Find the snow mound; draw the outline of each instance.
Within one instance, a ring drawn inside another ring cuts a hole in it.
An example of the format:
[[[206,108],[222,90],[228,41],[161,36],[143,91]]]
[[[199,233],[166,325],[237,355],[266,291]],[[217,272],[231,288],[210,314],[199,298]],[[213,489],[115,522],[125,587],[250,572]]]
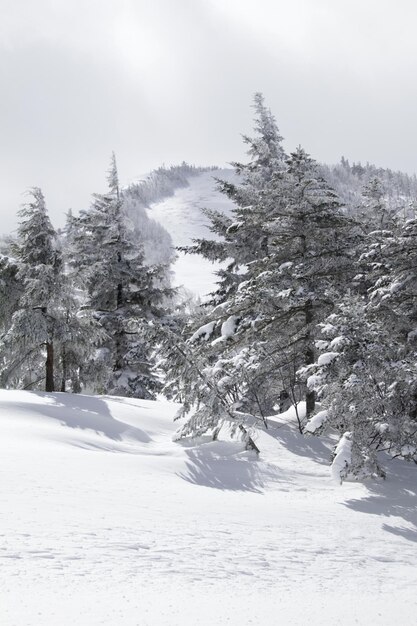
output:
[[[335,456],[331,468],[332,478],[341,483],[346,476],[351,464],[352,449],[351,432],[345,432],[338,443],[335,449]]]
[[[322,410],[317,413],[311,418],[309,420],[305,427],[305,431],[310,433],[314,433],[321,428],[326,421],[328,416],[327,410]]]
[[[222,432],[219,440],[173,442],[177,404],[122,398],[0,390],[0,624],[14,625],[165,626],[268,624],[304,625],[307,614],[311,624],[387,624],[392,622],[413,623],[416,609],[415,545],[417,528],[415,469],[399,459],[390,464],[387,480],[372,487],[356,483],[335,484],[328,475],[332,440],[302,436],[298,431],[295,409],[268,419],[268,429],[252,429],[261,456],[245,450],[243,442]],[[299,417],[304,420],[304,409],[299,406]]]

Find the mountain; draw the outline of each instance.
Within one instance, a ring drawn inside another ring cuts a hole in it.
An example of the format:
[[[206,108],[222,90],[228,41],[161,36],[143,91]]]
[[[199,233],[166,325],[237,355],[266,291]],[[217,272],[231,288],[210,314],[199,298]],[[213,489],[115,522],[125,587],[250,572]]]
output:
[[[163,199],[150,205],[147,211],[148,217],[160,223],[170,235],[174,246],[188,246],[195,238],[211,236],[208,230],[209,221],[201,210],[205,208],[215,209],[228,214],[231,210],[234,203],[217,190],[215,178],[219,178],[230,181],[235,178],[234,171],[229,169],[210,169],[188,178],[187,185],[176,189],[172,196]],[[186,255],[182,252],[177,252],[177,259],[173,268],[175,274],[173,282],[175,286],[182,286],[203,298],[214,289],[216,280],[215,273],[217,266],[196,255]]]
[[[172,185],[161,185],[165,192],[155,200],[155,194],[148,191],[143,202],[143,206],[149,223],[157,222],[170,236],[172,246],[187,246],[196,238],[211,236],[207,228],[209,222],[202,212],[204,208],[214,209],[230,215],[234,203],[216,188],[216,178],[228,181],[236,181],[236,175],[233,169],[193,168],[184,164],[174,169],[176,174],[180,173],[182,177],[173,179]],[[355,214],[362,200],[361,191],[371,178],[377,177],[381,180],[385,194],[385,200],[390,207],[408,217],[417,205],[417,177],[368,164],[364,166],[359,163],[350,164],[348,160],[342,158],[341,162],[335,165],[321,165],[322,174],[336,191],[349,213]],[[177,259],[174,266],[174,285],[184,287],[204,299],[215,287],[217,266],[196,255],[188,256],[181,252],[177,252]],[[167,171],[162,168],[151,175],[156,180]],[[152,240],[148,246],[150,258],[155,247]]]

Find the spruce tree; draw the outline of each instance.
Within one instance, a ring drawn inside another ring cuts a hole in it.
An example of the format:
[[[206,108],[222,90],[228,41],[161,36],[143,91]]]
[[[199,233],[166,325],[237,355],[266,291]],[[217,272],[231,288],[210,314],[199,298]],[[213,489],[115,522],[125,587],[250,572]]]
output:
[[[244,136],[243,139],[248,146],[248,154],[250,158],[248,163],[233,162],[237,182],[217,180],[219,190],[233,200],[234,205],[231,218],[220,212],[212,210],[204,211],[210,222],[209,228],[217,239],[197,239],[192,246],[181,249],[187,253],[199,254],[212,261],[226,262],[226,266],[217,272],[219,278],[217,287],[211,302],[218,304],[226,301],[231,294],[235,293],[240,283],[245,280],[247,264],[268,254],[268,234],[266,227],[271,212],[274,206],[272,199],[271,188],[276,188],[285,169],[285,153],[282,146],[282,138],[272,112],[265,105],[263,95],[259,93],[254,95],[255,125],[255,137]],[[278,198],[275,193],[274,202]]]
[[[349,440],[350,452],[341,471],[341,478],[361,478],[372,475],[383,475],[377,452],[386,451],[392,455],[417,460],[417,414],[416,319],[416,283],[415,279],[417,227],[414,219],[401,224],[391,219],[382,230],[370,231],[365,239],[359,261],[363,273],[359,275],[360,295],[341,298],[334,311],[322,325],[319,346],[321,353],[314,365],[305,370],[309,386],[318,393],[321,403],[318,415],[313,415],[306,428],[307,432],[318,434],[329,429],[338,431],[342,440]]]
[[[94,378],[95,366],[102,369],[107,367],[107,374],[100,390],[118,395],[128,395],[136,397],[153,398],[160,387],[159,379],[154,370],[155,362],[154,345],[148,336],[147,322],[164,314],[164,303],[171,291],[162,284],[165,268],[147,266],[144,261],[143,247],[125,212],[123,193],[119,186],[116,162],[113,154],[108,177],[108,192],[104,194],[94,194],[91,208],[81,213],[79,217],[71,220],[70,249],[71,265],[81,281],[79,285],[86,288],[88,306],[105,333],[106,339],[101,343],[94,362],[89,362],[90,380]]]
[[[224,235],[220,242],[199,241],[191,251],[203,253],[207,258],[222,260],[230,256],[232,260],[221,276],[219,289],[212,302],[198,319],[191,323],[187,344],[197,368],[204,376],[195,377],[187,364],[178,387],[179,395],[186,399],[186,406],[196,405],[200,407],[193,415],[184,430],[185,435],[196,430],[201,434],[205,423],[212,428],[220,414],[250,415],[266,423],[265,416],[288,398],[296,405],[305,395],[308,415],[314,410],[315,391],[307,388],[296,374],[299,367],[315,363],[315,328],[328,314],[354,274],[353,244],[360,235],[355,223],[347,217],[335,193],[322,177],[318,165],[300,148],[284,161],[278,132],[274,133],[276,150],[272,159],[268,150],[260,150],[258,159],[246,168],[239,165],[238,172],[247,172],[244,184],[224,190],[237,200],[231,223],[215,213],[208,214],[217,235]],[[264,141],[251,143],[254,150],[265,145]]]
[[[61,255],[57,247],[56,235],[47,213],[44,197],[40,188],[34,188],[30,191],[31,201],[24,205],[19,214],[21,220],[18,227],[17,238],[13,251],[17,266],[16,280],[21,284],[21,294],[12,317],[12,322],[2,339],[2,350],[4,357],[2,376],[5,385],[37,384],[45,379],[45,391],[55,391],[54,372],[54,341],[59,321],[55,315],[55,311],[60,292]],[[44,374],[40,372],[40,363],[45,359]]]

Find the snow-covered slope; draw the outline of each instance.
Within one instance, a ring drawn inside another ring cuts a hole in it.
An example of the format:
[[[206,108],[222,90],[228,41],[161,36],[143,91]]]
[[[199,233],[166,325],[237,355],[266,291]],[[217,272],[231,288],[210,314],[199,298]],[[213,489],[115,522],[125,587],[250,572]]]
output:
[[[151,205],[148,211],[149,216],[162,224],[172,237],[174,246],[185,246],[191,244],[193,239],[203,237],[214,238],[207,227],[208,221],[202,212],[203,208],[215,209],[228,214],[234,204],[225,195],[220,193],[216,188],[215,178],[220,178],[226,180],[232,180],[235,175],[233,170],[225,169],[205,172],[189,178],[189,187],[177,189],[174,195],[160,202]],[[184,286],[189,290],[203,298],[214,288],[216,278],[214,274],[217,266],[195,255],[185,255],[179,251],[177,261],[174,267],[175,275],[174,284]]]
[[[41,625],[79,626],[112,625],[269,625],[402,624],[415,622],[417,577],[416,562],[417,525],[415,467],[393,460],[388,466],[387,482],[336,485],[329,477],[329,448],[320,440],[299,436],[288,414],[272,421],[270,430],[259,434],[260,459],[243,450],[242,443],[225,440],[197,445],[173,443],[175,405],[166,402],[0,390],[0,624],[7,626]]]

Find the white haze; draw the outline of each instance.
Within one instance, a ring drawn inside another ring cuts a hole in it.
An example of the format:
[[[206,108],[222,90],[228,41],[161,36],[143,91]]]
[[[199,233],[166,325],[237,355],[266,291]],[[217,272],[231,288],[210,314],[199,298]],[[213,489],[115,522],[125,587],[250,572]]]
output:
[[[417,49],[414,31],[417,15],[417,5],[409,0],[398,3],[383,1],[279,0],[93,0],[36,0],[0,0],[0,77],[2,88],[0,110],[1,232],[7,232],[16,226],[16,212],[29,186],[42,186],[54,224],[62,226],[64,213],[70,206],[76,210],[88,205],[91,192],[102,190],[110,152],[116,150],[122,182],[127,183],[154,167],[186,160],[195,164],[223,164],[245,155],[240,135],[252,128],[251,98],[255,91],[263,91],[290,149],[300,142],[316,159],[335,163],[343,154],[352,160],[368,161],[414,173],[417,130],[414,119],[417,90],[413,72]]]

